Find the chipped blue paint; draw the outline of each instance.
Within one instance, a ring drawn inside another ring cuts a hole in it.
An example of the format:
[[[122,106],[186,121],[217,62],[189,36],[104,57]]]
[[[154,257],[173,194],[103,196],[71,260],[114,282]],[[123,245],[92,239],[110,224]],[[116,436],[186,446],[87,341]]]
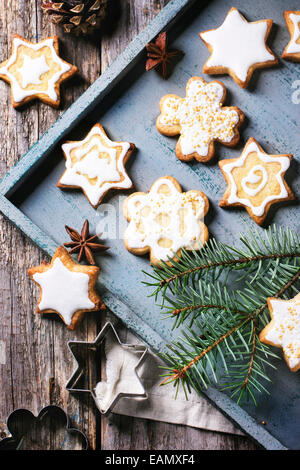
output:
[[[82,138],[95,122],[100,121],[113,139],[134,141],[138,150],[129,163],[128,170],[137,190],[147,190],[155,179],[166,174],[176,177],[185,189],[202,189],[210,199],[211,209],[206,221],[212,235],[220,240],[237,242],[239,233],[257,227],[244,210],[220,210],[218,203],[225,189],[225,183],[215,159],[211,164],[185,164],[176,159],[174,152],[176,140],[160,135],[155,128],[159,100],[165,93],[175,93],[184,96],[186,81],[193,75],[202,75],[201,68],[208,56],[207,48],[198,37],[197,32],[219,26],[232,5],[231,0],[196,1],[172,0],[144,31],[139,35],[105,72],[56,122],[12,169],[5,176],[0,183],[0,209],[7,217],[48,254],[52,255],[57,245],[66,240],[64,223],[79,228],[86,217],[90,219],[92,231],[103,216],[101,207],[96,211],[89,205],[84,195],[77,191],[61,191],[55,186],[64,169],[64,161],[58,146],[60,141],[69,138]],[[256,72],[248,89],[242,91],[228,75],[220,77],[228,89],[227,104],[239,106],[247,116],[240,145],[234,150],[216,145],[216,158],[237,157],[248,137],[254,136],[268,153],[293,153],[295,158],[287,178],[296,194],[300,194],[299,160],[300,154],[299,126],[300,106],[292,103],[292,83],[299,78],[299,65],[282,61],[280,66]],[[99,289],[108,307],[155,351],[162,351],[175,334],[170,332],[171,321],[163,321],[153,298],[148,298],[149,290],[141,282],[146,279],[141,270],[150,270],[147,257],[135,257],[124,249],[121,228],[119,238],[108,240],[111,250],[98,259],[101,269]],[[204,391],[205,395],[221,410],[266,449],[300,448],[300,375],[290,373],[282,360],[277,371],[272,374],[273,383],[270,397],[260,397],[258,407],[254,408],[251,404],[243,409],[238,406],[226,395],[215,388]],[[144,45],[168,26],[172,35],[176,38],[175,45],[186,53],[166,83],[154,72],[144,73]],[[270,43],[279,58],[289,37],[283,18],[285,0],[237,0],[234,5],[250,20],[272,17],[277,25]],[[299,230],[298,203],[283,206],[274,213],[272,221]],[[106,200],[115,209],[117,221],[121,223],[119,193],[111,193]],[[299,9],[298,1],[290,0],[288,9]],[[115,221],[111,214],[106,219],[109,226]],[[186,8],[188,17],[181,15]],[[265,427],[260,425],[261,421],[266,421]],[[35,171],[40,164],[40,173]]]

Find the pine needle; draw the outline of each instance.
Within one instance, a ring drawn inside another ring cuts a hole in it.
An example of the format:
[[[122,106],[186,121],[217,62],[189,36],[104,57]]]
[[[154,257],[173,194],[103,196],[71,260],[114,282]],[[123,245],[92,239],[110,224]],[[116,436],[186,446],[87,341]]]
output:
[[[267,304],[267,297],[289,298],[299,291],[300,267],[300,242],[297,234],[288,229],[279,228],[272,226],[262,234],[258,231],[240,236],[240,246],[231,247],[212,239],[198,251],[190,252],[183,250],[181,259],[152,267],[152,273],[146,273],[150,281],[143,282],[152,290],[151,294],[158,300],[164,317],[174,318],[173,329],[183,327],[180,337],[168,346],[168,351],[162,356],[168,366],[164,375],[163,384],[173,383],[178,391],[181,383],[185,394],[193,388],[199,393],[212,382],[221,382],[221,389],[227,391],[240,404],[251,399],[256,405],[258,393],[269,393],[264,384],[271,382],[267,372],[276,367],[277,356],[271,348],[259,342],[259,332],[270,320]]]

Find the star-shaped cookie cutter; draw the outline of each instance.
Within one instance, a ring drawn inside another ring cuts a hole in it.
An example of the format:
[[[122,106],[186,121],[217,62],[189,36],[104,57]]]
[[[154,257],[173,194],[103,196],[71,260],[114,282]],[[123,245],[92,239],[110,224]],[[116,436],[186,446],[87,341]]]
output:
[[[143,363],[146,357],[148,350],[147,346],[123,343],[122,343],[112,323],[107,322],[93,342],[79,341],[69,341],[68,346],[71,353],[77,364],[77,368],[69,380],[66,385],[66,390],[70,393],[87,394],[91,394],[100,413],[106,416],[111,412],[118,401],[123,397],[130,398],[147,398],[148,395],[141,381],[137,371]],[[95,387],[91,386],[89,380],[89,386],[85,388],[79,386],[80,381],[86,373],[85,367],[74,351],[74,348],[79,347],[85,347],[97,353],[109,332],[112,332],[120,346],[124,349],[133,351],[137,353],[141,353],[141,356],[137,364],[134,368],[134,373],[143,391],[140,393],[126,393],[122,392],[117,394],[112,400],[108,407],[104,411],[100,406],[94,390]]]

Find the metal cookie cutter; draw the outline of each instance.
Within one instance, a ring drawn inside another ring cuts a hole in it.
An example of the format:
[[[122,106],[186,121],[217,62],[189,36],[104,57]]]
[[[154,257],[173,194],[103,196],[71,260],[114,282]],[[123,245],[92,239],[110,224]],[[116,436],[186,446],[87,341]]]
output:
[[[54,419],[58,422],[60,418],[62,422],[61,426],[68,434],[77,436],[81,438],[82,450],[87,450],[89,446],[88,439],[84,433],[72,427],[68,416],[63,409],[55,405],[49,405],[41,410],[37,417],[29,410],[22,408],[14,410],[8,417],[6,425],[10,435],[0,441],[0,450],[23,450],[24,442],[29,442],[31,450],[38,449],[43,451],[43,439],[50,439],[50,436],[54,442],[56,432],[52,429],[42,429],[42,423],[46,417]],[[66,438],[59,444],[59,448],[62,449],[71,450]],[[33,438],[29,436],[34,428],[36,431]]]
[[[148,350],[147,346],[122,343],[112,323],[107,322],[96,338],[93,342],[77,341],[72,341],[68,342],[68,346],[77,364],[77,368],[67,383],[66,388],[70,393],[87,393],[91,394],[100,413],[106,416],[110,413],[118,401],[123,397],[130,398],[147,398],[148,396],[141,381],[137,371],[144,361]],[[142,355],[134,369],[134,373],[141,387],[142,393],[124,393],[124,392],[116,394],[109,405],[106,409],[101,409],[92,382],[96,385],[96,379],[92,380],[86,370],[87,368],[83,360],[78,357],[78,352],[74,352],[77,348],[91,351],[100,357],[100,348],[103,341],[109,333],[113,333],[119,344],[123,349],[133,351]]]

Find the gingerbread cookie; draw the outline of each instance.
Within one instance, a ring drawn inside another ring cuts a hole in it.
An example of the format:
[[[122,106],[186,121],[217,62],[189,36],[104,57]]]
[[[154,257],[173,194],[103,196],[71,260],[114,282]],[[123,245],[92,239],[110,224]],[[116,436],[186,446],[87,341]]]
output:
[[[284,179],[284,175],[290,165],[292,158],[291,154],[270,155],[266,154],[258,143],[254,138],[250,138],[247,142],[241,156],[238,158],[223,160],[218,162],[227,183],[228,187],[219,205],[222,207],[233,206],[244,206],[249,214],[258,225],[262,224],[272,204],[277,202],[290,200],[294,199],[294,195]]]
[[[300,368],[300,293],[290,300],[283,300],[275,298],[267,298],[270,313],[272,320],[262,331],[259,337],[261,342],[272,345],[276,347],[282,348],[286,362],[291,371],[296,373]]]
[[[227,146],[233,146],[237,144],[239,140],[239,133],[238,128],[244,120],[244,114],[238,107],[222,107],[226,97],[226,88],[221,82],[215,81],[208,83],[200,77],[193,77],[187,82],[185,99],[173,94],[165,95],[160,101],[160,111],[161,113],[156,122],[156,126],[160,133],[169,136],[173,136],[181,134],[176,146],[176,154],[179,159],[183,161],[189,161],[194,158],[199,161],[205,162],[211,159],[214,154],[214,142],[215,140]]]
[[[35,44],[28,41],[16,34],[13,37],[13,42],[12,53],[9,59],[0,64],[0,78],[10,83],[11,87],[12,104],[16,108],[34,99],[39,99],[44,102],[58,108],[60,102],[60,84],[76,73],[78,69],[74,66],[61,59],[59,56],[58,36],[53,36]]]
[[[208,240],[208,231],[202,220],[208,211],[209,203],[205,194],[198,190],[183,192],[176,179],[170,176],[164,176],[155,181],[148,193],[140,192],[134,193],[125,200],[123,208],[125,216],[129,223],[124,235],[124,243],[128,251],[137,255],[142,255],[150,251],[150,261],[155,265],[159,265],[161,261],[167,262],[171,258],[176,259],[180,257],[182,248],[189,250],[198,249]]]
[[[125,170],[125,164],[136,146],[132,143],[111,141],[107,136],[103,128],[100,124],[95,124],[83,141],[70,141],[65,143],[62,148],[66,161],[66,169],[56,186],[63,188],[81,188],[93,207],[97,208],[106,194],[111,189],[129,189],[133,187],[132,183]]]
[[[203,67],[203,72],[209,74],[228,74],[243,88],[247,87],[254,71],[259,68],[263,68],[272,66],[278,63],[278,60],[267,45],[266,42],[272,27],[273,21],[269,19],[252,22],[248,22],[234,6],[229,11],[222,25],[217,28],[199,33],[199,35],[208,48],[211,55]]]
[[[300,62],[300,11],[285,11],[284,16],[290,35],[290,41],[286,47],[282,55],[282,58],[297,62]]]
[[[57,313],[70,330],[74,330],[81,320],[85,312],[102,310],[106,307],[95,290],[95,284],[98,278],[99,268],[94,266],[84,266],[76,263],[68,252],[63,246],[57,248],[50,264],[45,263],[27,270],[30,277],[41,289],[41,294],[37,309],[37,313]]]

